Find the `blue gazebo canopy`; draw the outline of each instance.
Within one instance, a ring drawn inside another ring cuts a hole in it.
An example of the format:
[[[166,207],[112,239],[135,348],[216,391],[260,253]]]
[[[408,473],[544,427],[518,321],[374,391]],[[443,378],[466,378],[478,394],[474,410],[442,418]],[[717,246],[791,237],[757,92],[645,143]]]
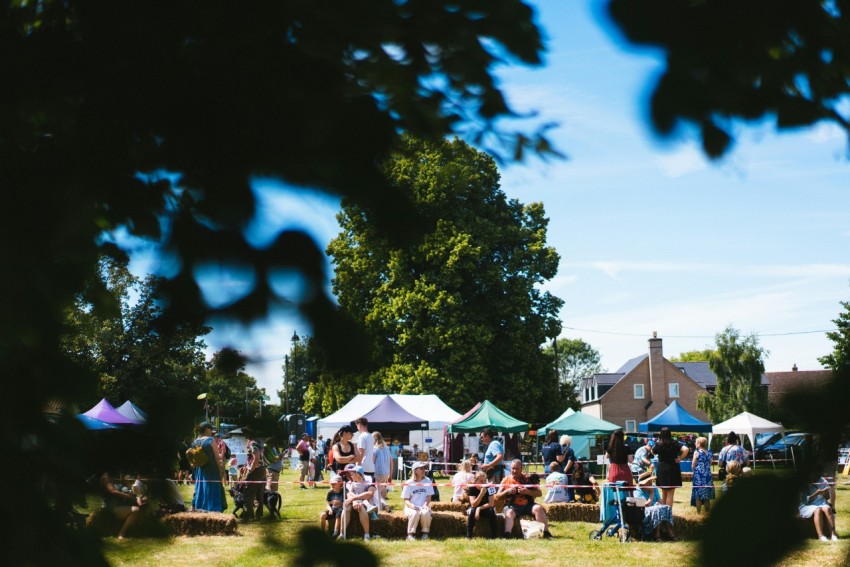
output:
[[[712,424],[698,420],[681,407],[677,401],[673,401],[667,408],[650,420],[639,424],[639,432],[652,432],[659,431],[664,427],[677,432],[712,432]]]

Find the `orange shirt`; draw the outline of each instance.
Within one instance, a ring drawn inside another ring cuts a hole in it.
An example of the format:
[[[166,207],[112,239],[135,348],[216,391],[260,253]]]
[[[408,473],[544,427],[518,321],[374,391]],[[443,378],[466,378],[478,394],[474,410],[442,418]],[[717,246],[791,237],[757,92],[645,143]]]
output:
[[[517,495],[508,496],[508,502],[518,506],[523,506],[529,503],[530,497],[524,494],[515,494]],[[516,486],[521,486],[526,484],[525,479],[521,481],[515,480],[511,474],[503,480],[501,484],[503,487]]]

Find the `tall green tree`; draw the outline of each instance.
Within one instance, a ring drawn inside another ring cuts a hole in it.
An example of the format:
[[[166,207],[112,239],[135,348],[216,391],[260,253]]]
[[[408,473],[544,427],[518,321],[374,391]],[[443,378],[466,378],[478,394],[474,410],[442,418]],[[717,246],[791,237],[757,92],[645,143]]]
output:
[[[0,176],[5,214],[0,225],[0,256],[5,273],[0,284],[0,354],[3,383],[11,387],[0,399],[0,411],[10,425],[0,435],[9,462],[66,463],[56,455],[87,445],[77,428],[47,429],[41,411],[49,397],[78,403],[92,394],[97,377],[67,360],[63,342],[67,310],[82,292],[113,232],[125,231],[159,250],[168,264],[166,315],[175,321],[198,322],[213,314],[251,320],[283,301],[312,321],[317,339],[336,346],[332,354],[349,363],[361,354],[355,326],[341,317],[326,289],[321,251],[303,230],[285,230],[272,242],[258,247],[245,229],[257,204],[250,184],[258,176],[350,198],[371,206],[373,223],[399,239],[416,227],[411,208],[376,169],[403,131],[436,138],[462,131],[486,144],[508,138],[505,153],[552,152],[541,133],[505,136],[497,121],[513,115],[492,74],[495,62],[509,60],[535,65],[541,62],[542,40],[530,7],[520,0],[338,3],[270,2],[158,2],[123,0],[105,4],[76,0],[4,0],[0,7]],[[104,564],[98,546],[84,544],[82,534],[66,533],[42,494],[42,476],[34,470],[9,498],[18,520],[3,536],[6,564]],[[236,301],[216,308],[207,304],[195,278],[211,265],[253,270],[257,284]],[[270,275],[279,269],[299,271],[311,292],[290,297],[269,284]],[[162,401],[159,427],[164,433],[193,410],[173,397]],[[24,453],[22,439],[39,437],[35,452]]]
[[[696,350],[683,352],[676,356],[670,358],[670,362],[708,362],[718,352],[713,349],[705,349],[703,350]]]
[[[179,392],[196,393],[201,385],[205,371],[204,343],[202,339],[211,329],[203,325],[163,319],[162,302],[162,279],[152,276],[141,279],[129,272],[127,262],[104,256],[86,294],[81,294],[67,313],[68,330],[64,340],[65,351],[78,365],[91,371],[98,377],[97,391],[86,402],[94,402],[104,396],[116,405],[130,398],[142,407],[156,404],[162,398]],[[97,300],[95,290],[99,290],[101,294]]]
[[[576,339],[562,338],[557,340],[555,345],[548,344],[544,349],[544,353],[551,358],[557,369],[562,401],[577,410],[580,404],[576,392],[581,379],[605,371],[601,364],[601,355],[596,349],[582,339]]]
[[[384,163],[383,170],[393,186],[409,198],[428,228],[421,242],[400,247],[373,230],[368,209],[346,201],[338,218],[343,231],[327,247],[336,268],[332,286],[342,308],[364,324],[371,339],[372,371],[365,376],[364,389],[372,392],[435,393],[457,409],[468,408],[487,397],[509,412],[528,419],[546,419],[556,411],[557,375],[541,347],[548,337],[556,336],[561,328],[556,315],[563,302],[537,286],[556,275],[559,257],[546,243],[547,219],[541,203],[526,205],[507,199],[499,187],[499,173],[492,158],[459,140],[433,142],[407,137],[399,151]]]
[[[264,389],[258,388],[256,379],[245,372],[246,359],[236,350],[229,348],[224,348],[215,353],[208,365],[205,378],[205,384],[209,402],[215,409],[217,415],[240,418],[244,422],[258,418],[260,411],[260,398],[265,395]]]
[[[761,383],[764,372],[764,357],[769,353],[759,346],[758,337],[754,334],[743,337],[737,329],[730,326],[715,336],[716,348],[712,353],[708,362],[717,379],[717,386],[713,393],[700,395],[697,401],[698,407],[706,412],[712,422],[718,423],[745,411],[759,415],[765,415],[767,408],[767,392]]]

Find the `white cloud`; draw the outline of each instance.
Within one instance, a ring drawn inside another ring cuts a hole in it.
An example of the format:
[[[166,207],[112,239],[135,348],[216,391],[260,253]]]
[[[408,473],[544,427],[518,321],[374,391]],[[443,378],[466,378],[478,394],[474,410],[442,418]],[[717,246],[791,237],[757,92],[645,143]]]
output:
[[[817,144],[831,143],[844,140],[846,135],[842,129],[834,123],[830,122],[821,122],[809,130],[804,136],[807,140]]]
[[[692,146],[687,146],[671,154],[661,155],[657,159],[664,174],[671,178],[677,178],[684,175],[707,169],[708,165],[704,156],[698,149]]]

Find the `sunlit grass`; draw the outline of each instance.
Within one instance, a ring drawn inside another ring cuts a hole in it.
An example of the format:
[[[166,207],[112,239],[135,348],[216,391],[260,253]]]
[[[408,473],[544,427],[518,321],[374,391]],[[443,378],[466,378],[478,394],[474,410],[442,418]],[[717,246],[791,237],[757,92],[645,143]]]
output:
[[[493,540],[453,538],[423,542],[376,540],[366,544],[387,565],[516,565],[565,564],[592,565],[616,565],[631,566],[664,565],[674,559],[678,566],[697,565],[697,542],[656,543],[652,542],[620,544],[615,538],[604,537],[601,541],[590,541],[588,535],[599,523],[564,522],[551,524],[555,540]],[[294,471],[285,471],[280,480],[294,484],[281,484],[280,490],[284,497],[281,521],[265,521],[239,526],[239,535],[230,537],[181,537],[164,540],[131,538],[120,542],[112,537],[104,540],[105,555],[113,565],[189,565],[277,566],[291,564],[298,552],[297,539],[300,528],[317,525],[318,515],[323,509],[326,488],[299,490]],[[850,549],[850,487],[840,486],[838,490],[837,521],[842,542],[826,544],[811,540],[800,550],[789,556],[781,565],[843,565]],[[676,492],[675,514],[695,516],[695,510],[689,506],[690,491],[684,488]],[[390,504],[400,510],[400,490],[389,493]],[[186,500],[191,500],[192,487],[186,486],[180,488]],[[441,493],[446,500],[451,489],[442,487]],[[757,511],[753,519],[758,522]]]

